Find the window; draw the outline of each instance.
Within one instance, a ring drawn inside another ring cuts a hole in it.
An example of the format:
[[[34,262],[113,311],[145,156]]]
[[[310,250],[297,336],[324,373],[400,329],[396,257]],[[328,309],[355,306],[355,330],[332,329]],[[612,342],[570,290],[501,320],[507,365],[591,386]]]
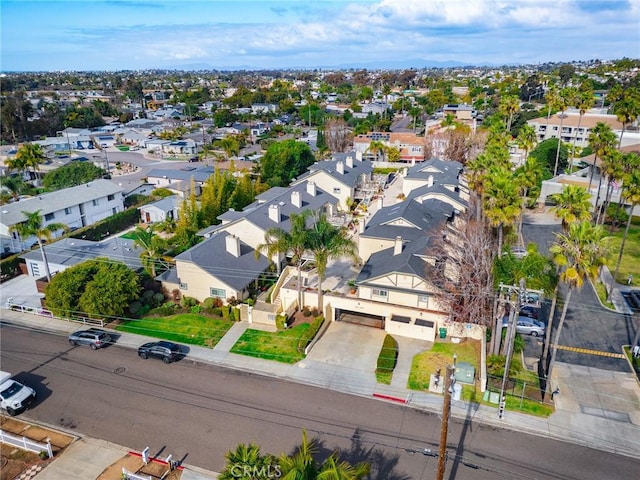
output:
[[[188,284],[186,283],[181,282],[179,285],[179,288],[182,290],[188,290]]]
[[[113,201],[115,197],[113,196],[115,195],[111,194],[110,195],[109,194],[107,198],[108,200],[109,201]]]
[[[49,214],[45,214],[45,219],[46,221],[50,221],[54,219],[55,217],[54,213],[47,213]]]
[[[30,263],[32,274],[34,277],[38,277],[40,276],[39,265],[38,263]]]
[[[94,206],[98,206],[98,199],[93,199],[92,201],[92,205]]]
[[[67,207],[64,210],[65,215],[70,215],[72,213],[71,208]]]
[[[375,297],[380,297],[385,299],[388,298],[388,291],[386,290],[378,289],[374,288],[373,290],[372,288],[372,295]]]
[[[225,291],[224,289],[210,288],[210,295],[211,297],[220,298],[226,298]]]
[[[333,188],[333,193],[335,194],[339,194],[341,193],[341,189],[336,187]]]

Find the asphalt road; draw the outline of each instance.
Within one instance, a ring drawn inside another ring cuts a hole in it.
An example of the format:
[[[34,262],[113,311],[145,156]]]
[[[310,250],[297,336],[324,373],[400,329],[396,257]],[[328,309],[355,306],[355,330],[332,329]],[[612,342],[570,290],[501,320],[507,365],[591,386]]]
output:
[[[168,366],[159,361],[138,359],[134,351],[116,345],[97,351],[84,347],[70,347],[64,336],[31,331],[3,325],[0,330],[0,357],[3,369],[17,373],[17,378],[34,387],[40,396],[36,406],[22,415],[32,419],[140,450],[147,446],[153,451],[183,459],[186,463],[218,471],[224,466],[224,453],[241,442],[256,442],[266,452],[277,454],[290,452],[299,442],[303,428],[318,441],[320,455],[325,456],[338,448],[350,462],[367,461],[372,465],[374,480],[433,479],[438,458],[422,454],[425,447],[437,453],[441,425],[438,416],[403,406],[301,385],[190,361],[188,357]],[[452,420],[449,428],[447,479],[600,479],[634,478],[640,468],[640,461],[544,438]]]
[[[585,282],[582,289],[573,291],[570,301],[560,340],[561,345],[611,353],[622,353],[622,345],[630,345],[633,339],[635,330],[631,316],[617,313],[602,307],[595,291],[589,282]],[[628,371],[629,367],[626,360],[604,356],[580,353],[564,350],[558,350],[556,361],[608,370],[623,371]],[[538,246],[541,253],[548,254],[548,248],[555,242],[554,232],[560,231],[560,225],[539,225],[523,224],[523,235],[527,242],[535,242]],[[554,319],[554,330],[558,323],[561,315],[561,308],[556,308],[556,313]],[[566,289],[561,288],[561,293],[566,296]],[[548,314],[549,303],[544,311]],[[555,329],[551,336],[555,337]]]

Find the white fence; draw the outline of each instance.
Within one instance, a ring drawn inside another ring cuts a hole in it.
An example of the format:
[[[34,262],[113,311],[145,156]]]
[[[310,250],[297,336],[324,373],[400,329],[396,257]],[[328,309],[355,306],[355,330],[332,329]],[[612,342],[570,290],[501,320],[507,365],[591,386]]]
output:
[[[0,442],[18,447],[22,449],[40,454],[42,452],[46,452],[49,458],[53,458],[53,453],[50,441],[48,439],[46,443],[37,442],[26,437],[21,437],[10,434],[0,429]]]
[[[150,476],[146,476],[133,473],[134,472],[130,472],[124,467],[122,468],[122,472],[123,478],[124,478],[128,480],[152,480]]]
[[[74,316],[70,318],[60,317],[55,317],[51,311],[43,308],[13,303],[10,299],[6,302],[7,309],[38,315],[50,318],[55,318],[59,319],[83,324],[84,325],[97,326],[104,327],[104,321],[99,319],[94,319],[89,317],[79,316]]]

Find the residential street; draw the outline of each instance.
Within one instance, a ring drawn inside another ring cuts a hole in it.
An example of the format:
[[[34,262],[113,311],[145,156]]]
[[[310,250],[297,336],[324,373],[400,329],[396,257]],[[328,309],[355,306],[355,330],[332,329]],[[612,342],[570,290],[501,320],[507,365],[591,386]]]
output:
[[[344,449],[350,462],[366,460],[372,463],[377,479],[433,479],[437,458],[420,454],[425,448],[436,451],[440,435],[440,421],[438,415],[407,407],[196,362],[188,358],[171,365],[137,358],[134,350],[116,345],[100,350],[69,346],[65,335],[54,335],[2,325],[0,348],[3,369],[18,372],[17,378],[33,386],[40,396],[36,407],[25,413],[24,417],[140,450],[147,446],[201,467],[219,471],[223,464],[223,454],[238,443],[255,441],[266,451],[277,454],[290,451],[299,441],[302,427],[319,440],[320,451],[325,455],[337,448]],[[640,466],[636,460],[549,439],[451,419],[448,439],[450,460],[447,465],[447,478],[464,479],[526,478],[573,479],[632,478]]]

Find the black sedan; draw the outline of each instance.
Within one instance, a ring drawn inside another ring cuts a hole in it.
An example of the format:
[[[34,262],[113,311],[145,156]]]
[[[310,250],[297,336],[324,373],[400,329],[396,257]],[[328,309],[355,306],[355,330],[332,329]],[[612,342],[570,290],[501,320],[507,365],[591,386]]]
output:
[[[138,348],[138,356],[143,359],[146,359],[150,357],[161,359],[164,363],[168,364],[178,359],[181,353],[181,349],[180,346],[172,342],[166,341],[158,341],[156,342],[149,342],[142,345]]]

